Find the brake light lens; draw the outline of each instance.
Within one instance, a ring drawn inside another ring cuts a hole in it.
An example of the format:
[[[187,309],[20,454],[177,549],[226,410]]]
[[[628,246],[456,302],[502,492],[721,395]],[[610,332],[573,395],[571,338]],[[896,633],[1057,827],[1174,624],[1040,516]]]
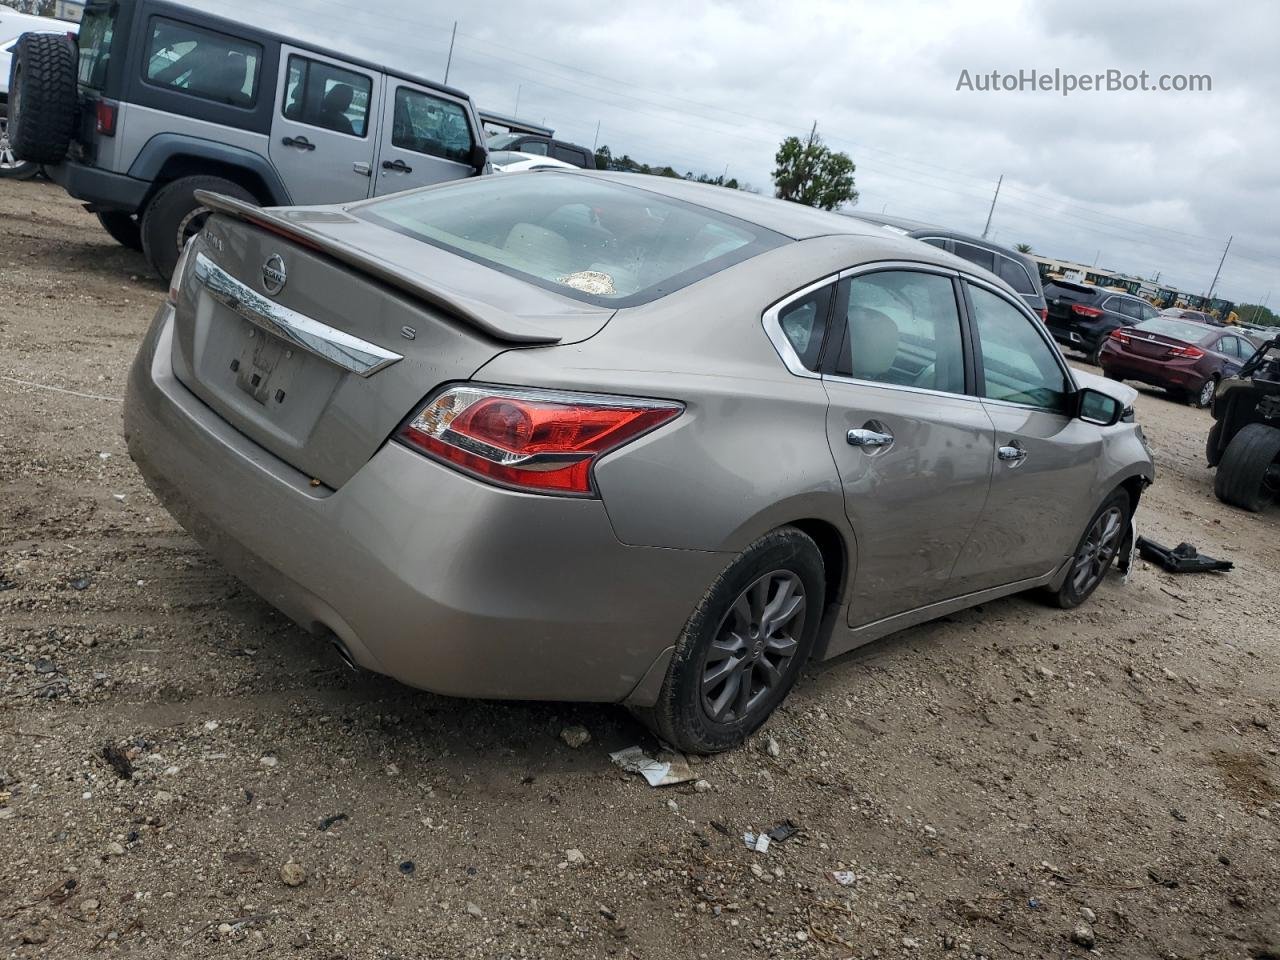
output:
[[[95,114],[96,124],[96,132],[104,136],[114,137],[116,130],[116,125],[118,113],[118,106],[115,102],[99,99],[96,104]]]
[[[1040,318],[1043,323],[1047,324],[1048,315],[1048,311],[1047,307],[1042,307],[1039,313]]]
[[[1131,335],[1123,328],[1118,328],[1109,333],[1109,339],[1123,345],[1128,345],[1131,341]]]
[[[1169,357],[1196,360],[1205,357],[1205,352],[1196,346],[1186,345],[1184,346],[1171,346],[1169,352]]]
[[[184,246],[171,276],[167,296],[167,302],[173,306],[177,305],[178,297],[184,278],[185,272],[190,259],[190,252],[194,244],[189,239]]]
[[[592,474],[596,460],[681,415],[684,405],[668,401],[557,391],[470,385],[451,387],[428,402],[397,432],[397,440],[432,458],[490,482],[528,492],[574,496],[596,496]]]
[[[1104,314],[1102,309],[1081,304],[1073,304],[1071,308],[1072,312],[1079,316],[1091,318],[1101,317]]]

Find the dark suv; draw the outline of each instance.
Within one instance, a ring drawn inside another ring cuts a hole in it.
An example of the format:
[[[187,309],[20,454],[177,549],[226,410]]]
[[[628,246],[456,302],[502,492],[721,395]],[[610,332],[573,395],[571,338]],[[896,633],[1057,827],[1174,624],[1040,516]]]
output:
[[[1101,348],[1113,330],[1155,318],[1160,312],[1140,297],[1092,285],[1059,279],[1050,281],[1043,286],[1048,308],[1047,325],[1052,336],[1061,343],[1087,355],[1091,363],[1098,364]]]
[[[580,168],[593,170],[597,168],[593,152],[584,146],[536,134],[514,132],[491,136],[488,140],[488,148],[492,151],[508,151],[545,156],[568,163]]]
[[[1043,322],[1046,317],[1046,304],[1036,264],[1023,254],[985,239],[950,229],[907,219],[858,211],[845,214],[852,217],[882,226],[891,231],[917,239],[950,252],[991,272],[1010,285]]]

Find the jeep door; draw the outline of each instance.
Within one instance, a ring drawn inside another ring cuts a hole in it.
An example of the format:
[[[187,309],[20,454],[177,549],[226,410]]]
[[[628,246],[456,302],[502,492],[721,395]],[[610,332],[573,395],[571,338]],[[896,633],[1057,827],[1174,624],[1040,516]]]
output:
[[[482,142],[479,131],[473,128],[466,103],[389,75],[386,80],[387,91],[384,101],[375,175],[374,194],[379,195],[477,175],[471,159],[475,145]]]
[[[383,91],[383,75],[317,54],[282,45],[276,107],[272,124],[269,154],[295,204],[323,204],[369,197],[376,142],[373,130],[380,114]]]

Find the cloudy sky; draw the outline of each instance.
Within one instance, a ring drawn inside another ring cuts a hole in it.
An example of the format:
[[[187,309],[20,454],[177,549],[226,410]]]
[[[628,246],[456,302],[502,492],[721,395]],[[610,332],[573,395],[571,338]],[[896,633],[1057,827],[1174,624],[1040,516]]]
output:
[[[1207,290],[1228,236],[1235,236],[1218,284],[1218,294],[1253,303],[1274,288],[1270,306],[1280,303],[1280,57],[1280,4],[1265,0],[1213,4],[1146,0],[1121,4],[1091,0],[989,3],[706,2],[600,2],[596,0],[473,0],[469,3],[309,0],[267,5],[246,0],[196,0],[200,6],[255,21],[269,8],[269,24],[433,78],[442,79],[453,21],[459,24],[449,81],[469,91],[479,107],[511,113],[547,123],[563,137],[590,145],[596,140],[641,161],[739,178],[768,193],[774,153],[781,137],[807,134],[814,120],[827,143],[851,154],[857,166],[858,207],[981,232],[998,176],[1005,175],[990,234],[997,242],[1030,242],[1036,251],[1164,280],[1195,293]],[[1209,74],[1211,92],[981,92],[956,89],[961,75],[1055,70],[1073,73]]]

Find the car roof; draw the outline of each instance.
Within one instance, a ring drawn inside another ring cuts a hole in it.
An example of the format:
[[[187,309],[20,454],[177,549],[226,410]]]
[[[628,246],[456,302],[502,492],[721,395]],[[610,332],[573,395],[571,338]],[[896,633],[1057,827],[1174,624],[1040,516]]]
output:
[[[840,214],[883,226],[904,231],[915,237],[936,237],[961,241],[1018,260],[1027,266],[1034,266],[1029,257],[1021,252],[976,235],[951,228],[914,220],[886,215],[856,211],[847,211]]]

